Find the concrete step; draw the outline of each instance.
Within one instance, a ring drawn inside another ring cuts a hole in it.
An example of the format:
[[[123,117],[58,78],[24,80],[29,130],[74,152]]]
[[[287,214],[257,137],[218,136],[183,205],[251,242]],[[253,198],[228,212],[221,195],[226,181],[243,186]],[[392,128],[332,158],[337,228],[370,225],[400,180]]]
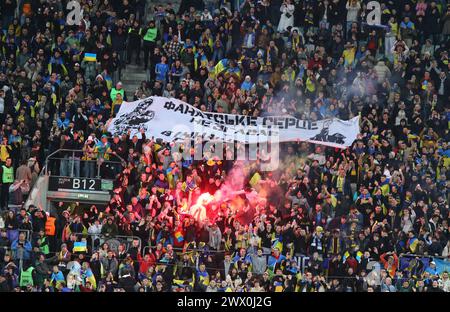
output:
[[[122,82],[124,82],[126,81],[130,83],[137,82],[141,82],[139,81],[145,80],[147,79],[147,75],[139,76],[134,76],[134,75],[131,77],[127,77],[126,74],[122,73],[122,77],[121,78]]]
[[[135,77],[138,77],[135,79],[138,79],[142,77],[146,77],[147,73],[147,72],[142,69],[138,70],[133,70],[129,69],[127,70],[122,70],[122,76],[126,78],[131,80],[132,79]]]
[[[147,80],[147,73],[144,69],[143,63],[139,66],[133,63],[127,65],[123,71],[122,69],[121,81],[128,96],[130,101],[131,100],[137,87],[141,86],[141,82]],[[153,9],[155,5],[165,5],[167,2],[167,0],[147,0],[147,3],[145,11],[147,13],[145,20],[148,20],[152,18]],[[171,2],[173,6],[176,13],[182,0],[172,0]],[[143,61],[143,53],[141,50],[141,55],[140,57],[142,63]]]
[[[135,71],[143,70],[143,65],[139,65],[139,66],[133,63],[126,65],[126,70],[130,70]]]
[[[122,80],[122,85],[123,83],[124,87],[133,86],[138,86],[140,85],[142,81],[146,81],[146,79],[144,78],[141,80],[134,80],[132,81]]]
[[[131,83],[139,81],[145,80],[147,79],[147,75],[137,75],[129,73],[124,73],[122,72],[121,80],[122,82],[127,81]]]
[[[129,96],[133,95],[136,89],[136,88],[140,86],[142,81],[146,81],[147,79],[147,74],[143,67],[143,65],[139,66],[134,64],[130,64],[126,66],[125,70],[122,71],[122,75],[121,80],[124,86],[124,88]]]

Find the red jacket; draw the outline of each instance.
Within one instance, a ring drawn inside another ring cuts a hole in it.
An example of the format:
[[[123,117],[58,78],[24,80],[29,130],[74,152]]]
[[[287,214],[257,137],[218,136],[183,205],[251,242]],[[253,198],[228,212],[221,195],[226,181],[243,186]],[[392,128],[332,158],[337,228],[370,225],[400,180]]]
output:
[[[311,70],[317,70],[321,65],[323,68],[323,63],[321,59],[319,58],[316,60],[313,58],[309,60],[308,65],[308,69]]]
[[[380,256],[380,261],[383,263],[384,267],[392,278],[396,276],[395,275],[397,269],[399,265],[399,260],[396,254],[394,253],[390,254],[393,256],[394,260],[391,266],[388,261],[388,260],[385,259],[386,255],[386,253],[385,253]]]
[[[353,269],[353,272],[357,272],[358,264],[357,260],[354,258],[347,258],[346,260],[346,264]]]
[[[140,261],[140,267],[139,272],[143,274],[146,274],[147,270],[148,272],[149,267],[154,266],[156,263],[156,259],[153,253],[149,253],[149,259],[147,262],[146,260],[141,258]]]
[[[80,288],[80,292],[93,292],[93,290],[89,288],[83,287],[85,286],[80,285],[79,288]]]

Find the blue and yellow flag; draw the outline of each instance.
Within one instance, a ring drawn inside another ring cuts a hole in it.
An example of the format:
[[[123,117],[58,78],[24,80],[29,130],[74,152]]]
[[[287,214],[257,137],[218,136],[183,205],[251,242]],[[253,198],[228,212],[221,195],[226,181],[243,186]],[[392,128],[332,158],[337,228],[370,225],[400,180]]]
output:
[[[277,239],[275,239],[274,241],[273,239],[272,245],[272,249],[278,249],[280,252],[280,254],[283,250],[283,243],[281,242]]]
[[[113,86],[113,84],[112,77],[110,75],[106,74],[104,75],[104,79],[106,83],[108,90],[111,90]]]
[[[413,237],[414,238],[410,238],[407,243],[410,250],[410,251],[414,253],[416,249],[419,242],[419,240],[417,238]]]
[[[97,60],[97,55],[94,53],[85,53],[84,58],[85,61],[92,62],[96,62]]]
[[[346,251],[343,256],[343,262],[344,264],[346,260],[350,255],[351,254],[347,251]]]
[[[82,241],[80,242],[76,242],[74,243],[73,252],[86,252],[87,250],[87,243],[86,241]]]
[[[228,59],[225,58],[223,59],[217,63],[217,64],[214,68],[214,73],[216,76],[225,70],[228,66]]]

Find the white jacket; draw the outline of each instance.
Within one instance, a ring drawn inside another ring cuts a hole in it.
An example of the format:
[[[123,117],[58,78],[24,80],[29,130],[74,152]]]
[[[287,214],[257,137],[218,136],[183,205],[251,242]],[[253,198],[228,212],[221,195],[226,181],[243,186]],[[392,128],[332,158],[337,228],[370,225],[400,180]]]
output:
[[[404,216],[403,216],[401,221],[402,231],[407,234],[408,232],[413,230],[413,226],[416,216],[416,215],[413,209],[412,208],[410,214],[408,217]]]

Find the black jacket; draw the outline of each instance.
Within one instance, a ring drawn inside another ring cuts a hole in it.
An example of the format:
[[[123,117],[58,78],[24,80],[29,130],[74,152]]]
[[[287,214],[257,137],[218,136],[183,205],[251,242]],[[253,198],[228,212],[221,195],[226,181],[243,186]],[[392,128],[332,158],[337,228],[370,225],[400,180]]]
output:
[[[128,275],[124,275],[123,277],[119,279],[119,285],[120,287],[125,289],[126,292],[135,292],[135,288],[136,282],[134,278],[130,275],[126,274]]]

